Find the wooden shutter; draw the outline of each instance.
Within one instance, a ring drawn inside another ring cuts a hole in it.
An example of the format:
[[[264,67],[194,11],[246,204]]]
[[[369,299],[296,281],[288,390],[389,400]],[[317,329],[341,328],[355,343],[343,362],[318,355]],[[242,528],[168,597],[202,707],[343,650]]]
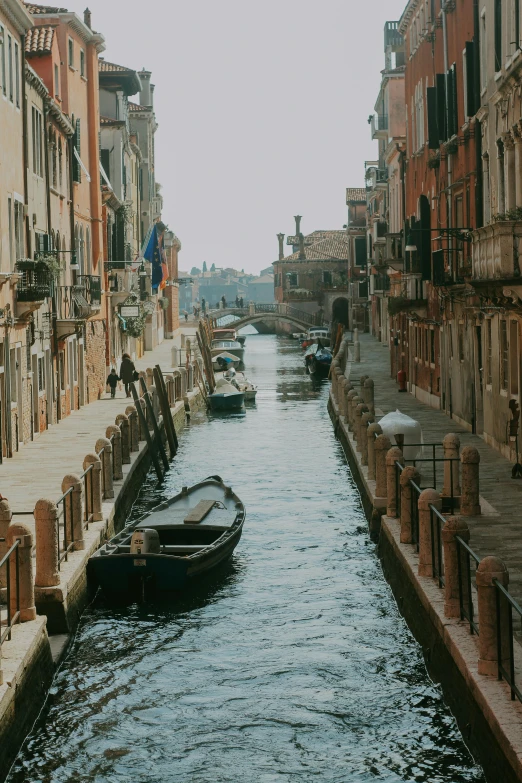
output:
[[[467,101],[467,108],[468,116],[471,117],[476,113],[477,107],[475,89],[475,67],[474,42],[466,42],[465,46],[466,70],[466,85],[463,86],[466,91]]]
[[[428,143],[429,149],[439,149],[438,113],[437,108],[437,91],[436,87],[427,87],[427,105],[428,127]]]
[[[111,181],[110,162],[110,149],[100,149],[100,158],[102,166],[109,181]]]
[[[355,237],[355,262],[356,266],[365,267],[367,262],[366,255],[366,237]]]
[[[436,81],[437,105],[437,118],[439,142],[446,141],[448,137],[447,135],[446,118],[446,91],[445,74],[436,74]]]
[[[73,148],[77,150],[79,157],[80,155],[81,143],[80,136],[81,132],[80,123],[80,119],[77,119],[75,125],[75,130],[73,138]],[[74,181],[80,183],[81,181],[81,168],[78,160],[73,150],[72,164],[73,178]]]

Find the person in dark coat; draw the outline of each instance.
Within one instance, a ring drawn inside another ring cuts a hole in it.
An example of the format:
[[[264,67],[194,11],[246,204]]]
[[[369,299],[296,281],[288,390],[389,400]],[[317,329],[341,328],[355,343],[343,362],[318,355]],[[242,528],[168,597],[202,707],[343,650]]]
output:
[[[123,354],[119,375],[122,381],[125,385],[126,396],[129,397],[131,396],[130,391],[130,384],[134,381],[135,366],[130,357],[127,353]]]
[[[111,392],[111,398],[115,398],[116,389],[117,385],[120,379],[115,369],[116,368],[112,368],[106,382],[110,388]]]

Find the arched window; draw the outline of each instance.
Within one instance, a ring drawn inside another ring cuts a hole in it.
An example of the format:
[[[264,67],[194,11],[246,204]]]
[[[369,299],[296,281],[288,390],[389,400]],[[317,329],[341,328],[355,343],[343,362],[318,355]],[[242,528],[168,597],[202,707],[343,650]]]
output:
[[[51,229],[50,242],[50,250],[53,251],[56,249],[55,238],[55,234],[54,229]]]

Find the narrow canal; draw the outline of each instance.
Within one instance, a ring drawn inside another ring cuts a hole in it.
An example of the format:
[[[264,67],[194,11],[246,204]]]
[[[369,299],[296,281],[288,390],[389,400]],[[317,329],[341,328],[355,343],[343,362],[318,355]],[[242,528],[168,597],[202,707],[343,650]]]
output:
[[[356,783],[412,781],[419,783],[456,783],[485,780],[464,744],[437,687],[429,681],[419,649],[398,612],[368,534],[360,499],[327,414],[327,384],[317,385],[304,373],[300,349],[291,340],[272,336],[248,336],[246,356],[248,376],[259,385],[258,402],[243,415],[208,419],[205,413],[193,417],[166,486],[158,492],[151,477],[133,512],[138,514],[181,486],[219,472],[234,488],[247,505],[246,530],[232,562],[209,588],[173,604],[113,609],[98,598],[85,615],[71,649],[56,678],[48,704],[12,770],[9,783],[129,782],[138,783],[221,783],[313,781]]]

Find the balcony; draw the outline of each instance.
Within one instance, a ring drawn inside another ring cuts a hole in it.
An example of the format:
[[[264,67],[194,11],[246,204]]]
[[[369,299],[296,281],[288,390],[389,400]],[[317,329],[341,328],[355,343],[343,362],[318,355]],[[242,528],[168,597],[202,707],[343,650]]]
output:
[[[370,124],[371,126],[371,136],[373,140],[380,139],[387,140],[388,136],[388,129],[389,125],[388,120],[388,114],[377,114],[372,116]]]
[[[386,239],[385,262],[396,271],[402,271],[404,266],[402,234],[398,233],[386,233]]]
[[[78,323],[87,320],[98,313],[101,307],[101,276],[79,275],[75,284],[67,286],[56,286],[55,291],[55,308],[57,332],[58,339],[62,339],[76,332]]]
[[[473,232],[472,258],[472,276],[473,282],[502,281],[516,280],[520,282],[521,273],[519,247],[522,248],[522,221],[499,221],[488,225]]]
[[[113,307],[124,301],[131,292],[139,293],[140,289],[139,283],[140,279],[138,271],[131,268],[136,266],[136,262],[120,261],[112,261],[105,264],[108,274],[108,292],[110,295]]]
[[[52,296],[54,279],[52,271],[47,264],[40,262],[29,260],[22,260],[16,263],[16,270],[19,275],[17,283],[16,298],[16,305],[17,317],[22,319],[40,307],[47,298]]]
[[[370,280],[372,281],[372,293],[384,293],[390,291],[390,278],[387,274],[383,273],[378,273],[371,276]]]

